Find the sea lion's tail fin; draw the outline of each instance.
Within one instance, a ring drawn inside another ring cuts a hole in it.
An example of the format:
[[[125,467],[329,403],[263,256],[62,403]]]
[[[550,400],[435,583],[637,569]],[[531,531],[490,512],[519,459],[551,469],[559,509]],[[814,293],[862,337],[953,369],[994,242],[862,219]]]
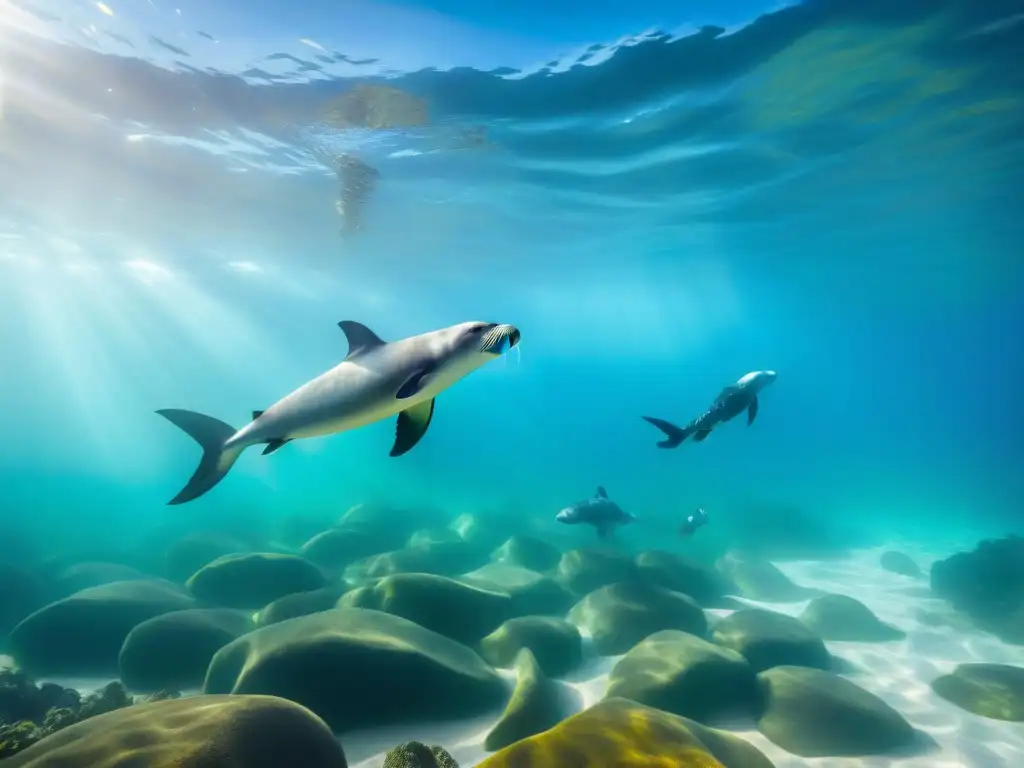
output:
[[[168,504],[175,505],[191,501],[207,492],[223,479],[241,454],[242,448],[225,449],[225,445],[236,431],[233,427],[216,419],[196,412],[179,409],[163,409],[156,412],[193,438],[202,447],[203,455],[196,470],[184,488]]]
[[[664,420],[652,417],[642,416],[643,419],[663,431],[666,435],[667,439],[657,443],[658,447],[666,449],[676,448],[690,435],[693,430],[689,428],[680,428]]]

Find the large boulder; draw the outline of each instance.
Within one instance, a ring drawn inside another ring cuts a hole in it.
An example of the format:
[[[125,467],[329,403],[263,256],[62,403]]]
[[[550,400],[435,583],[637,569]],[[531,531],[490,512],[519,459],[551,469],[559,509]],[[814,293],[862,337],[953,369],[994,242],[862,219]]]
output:
[[[635,563],[631,559],[623,555],[609,553],[591,549],[577,549],[566,552],[558,563],[556,577],[566,588],[579,597],[586,595],[606,585],[640,579]]]
[[[930,686],[942,698],[971,713],[992,719],[1017,722],[1024,722],[1024,668],[1009,665],[986,663],[968,663],[959,665],[951,674],[940,676]]]
[[[473,544],[460,541],[440,542],[386,552],[356,561],[344,570],[345,580],[353,584],[359,584],[393,575],[412,573],[426,573],[445,576],[455,576],[475,568],[486,560],[486,554]]]
[[[570,612],[570,621],[588,632],[598,654],[607,656],[625,653],[646,637],[661,630],[675,629],[701,636],[707,633],[707,620],[700,606],[689,596],[640,582],[624,582],[599,588],[582,599]]]
[[[478,715],[502,706],[507,698],[507,688],[497,673],[469,648],[402,618],[378,611],[359,609],[336,609],[269,625],[243,636],[221,649],[210,664],[204,688],[206,693],[272,694],[303,704],[323,718],[336,733],[424,719],[450,719]]]
[[[715,571],[679,555],[657,550],[648,550],[638,554],[635,559],[637,570],[645,579],[663,588],[689,595],[703,607],[716,607],[722,604],[729,589],[728,581]]]
[[[5,648],[7,634],[20,621],[47,603],[48,592],[44,580],[27,567],[0,563],[0,653]]]
[[[338,607],[373,609],[402,617],[463,644],[474,644],[501,625],[511,614],[511,599],[507,594],[479,588],[445,577],[428,574],[400,574],[382,579],[376,585],[352,589],[338,600]]]
[[[564,709],[558,687],[546,676],[529,649],[523,648],[515,659],[516,684],[511,698],[502,716],[485,738],[484,747],[490,751],[496,751],[516,742],[552,728],[562,719]]]
[[[852,757],[887,754],[913,745],[916,739],[915,731],[899,713],[879,698],[838,675],[810,668],[782,666],[761,673],[758,677],[763,693],[765,708],[758,721],[758,729],[774,743],[791,753],[805,757]]]
[[[491,553],[491,559],[498,562],[539,572],[547,571],[557,566],[562,556],[562,552],[551,544],[536,538],[522,535],[515,535]]]
[[[828,670],[832,665],[832,658],[822,640],[798,619],[774,612],[760,609],[742,609],[719,621],[713,628],[712,639],[716,644],[735,651],[745,657],[757,673],[776,666],[795,665]]]
[[[318,533],[303,544],[299,553],[305,558],[316,565],[333,570],[340,570],[357,561],[388,550],[391,537],[384,536],[373,530],[364,530],[357,528],[335,528]]]
[[[797,602],[809,599],[821,593],[816,590],[803,587],[795,584],[786,575],[770,562],[752,557],[736,551],[732,551],[722,556],[716,563],[716,569],[731,582],[743,597],[761,602]]]
[[[190,577],[204,566],[225,555],[243,553],[249,551],[249,547],[238,539],[225,534],[214,532],[197,532],[188,535],[174,542],[164,553],[164,566],[167,577],[176,582],[185,583]]]
[[[563,616],[576,601],[576,597],[560,583],[551,577],[523,568],[498,562],[494,562],[458,577],[459,581],[484,589],[503,592],[509,595],[512,601],[512,616],[541,615]]]
[[[157,580],[136,580],[111,583],[89,588],[41,608],[21,621],[11,632],[9,640],[10,653],[24,670],[35,675],[105,676],[118,674],[118,659],[121,648],[131,630],[146,620],[171,612],[196,607],[194,599],[173,583]]]
[[[560,677],[574,670],[581,664],[583,655],[581,635],[576,627],[563,619],[543,616],[527,616],[510,619],[480,642],[481,656],[495,667],[512,667],[523,648],[530,650],[534,660],[548,677]]]
[[[145,621],[133,628],[126,638],[119,657],[120,679],[132,690],[142,692],[199,688],[203,683],[210,660],[221,647],[254,628],[252,614],[228,609],[191,609],[164,614]]]
[[[348,590],[348,586],[343,582],[338,582],[316,590],[291,594],[278,599],[268,605],[258,612],[255,618],[257,626],[264,626],[285,620],[332,609],[336,607],[337,602]]]
[[[666,630],[649,636],[629,651],[612,669],[606,694],[608,698],[626,698],[651,707],[706,723],[720,716],[733,713],[750,714],[757,712],[759,704],[759,692],[754,671],[744,657],[733,651],[719,647],[693,635],[675,630]]]
[[[223,556],[204,566],[188,580],[187,586],[196,597],[205,602],[231,608],[257,610],[286,595],[318,589],[327,585],[327,578],[316,565],[298,556],[274,553],[247,553]]]
[[[55,576],[53,582],[53,588],[57,595],[61,597],[67,596],[89,588],[121,581],[150,580],[154,578],[152,575],[144,573],[133,567],[119,563],[97,562],[82,562],[73,564],[61,569]]]
[[[651,768],[656,765],[677,768],[772,768],[772,763],[752,745],[726,732],[708,728],[690,720],[624,699],[605,700],[563,721],[547,731],[516,742],[479,763],[475,768],[573,768],[585,766],[613,766],[617,768]]]
[[[806,608],[800,618],[806,626],[824,640],[867,642],[883,642],[899,640],[907,637],[905,632],[882,621],[865,605],[852,597],[836,594],[828,594],[813,599]]]
[[[211,696],[167,700],[128,707],[92,718],[60,730],[4,762],[5,768],[182,768],[218,767],[245,768],[281,768],[286,765],[304,768],[348,768],[342,748],[322,720],[298,704],[277,698],[260,696]]]

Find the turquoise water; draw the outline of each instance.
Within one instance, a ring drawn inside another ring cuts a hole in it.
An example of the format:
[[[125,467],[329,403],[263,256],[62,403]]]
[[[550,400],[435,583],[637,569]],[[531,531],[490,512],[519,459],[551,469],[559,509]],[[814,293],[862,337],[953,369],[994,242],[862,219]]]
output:
[[[269,2],[221,9],[7,4],[4,14],[2,153],[0,456],[4,527],[45,549],[126,547],[162,528],[271,527],[296,514],[330,518],[364,500],[544,519],[602,485],[639,523],[620,533],[629,545],[661,540],[698,506],[714,521],[685,547],[717,549],[784,530],[851,542],[963,540],[1020,529],[1021,476],[1021,233],[1021,24],[1010,3],[741,6],[696,19],[660,8],[595,15],[568,32],[562,8],[540,23],[453,7],[359,6],[347,28],[314,5],[297,12]],[[390,459],[392,420],[338,436],[294,442],[267,458],[250,449],[220,486],[190,505],[166,507],[199,461],[197,445],[154,413],[159,408],[194,409],[242,428],[250,416],[345,357],[340,319],[360,320],[389,341],[472,319],[515,324],[522,332],[521,352],[491,363],[439,397],[430,432],[408,456]],[[704,442],[662,452],[643,414],[686,424],[723,386],[758,368],[779,371],[751,428],[739,417]],[[360,83],[392,86],[428,110],[425,124],[404,127],[346,124],[324,116],[345,92]],[[324,161],[344,151],[381,173],[355,236],[339,237],[338,181]]]

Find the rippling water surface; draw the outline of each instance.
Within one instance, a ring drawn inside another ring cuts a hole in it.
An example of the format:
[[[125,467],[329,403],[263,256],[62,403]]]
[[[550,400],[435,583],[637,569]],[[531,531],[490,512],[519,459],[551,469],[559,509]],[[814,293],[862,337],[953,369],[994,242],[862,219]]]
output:
[[[1024,12],[1018,2],[825,1],[770,7],[740,2],[696,16],[668,6],[610,11],[569,4],[487,13],[467,3],[431,8],[360,2],[343,3],[0,0],[0,291],[6,314],[0,337],[13,373],[5,376],[5,434],[26,436],[4,459],[37,494],[39,473],[116,483],[159,505],[191,468],[192,448],[156,424],[151,409],[179,405],[234,418],[267,404],[344,353],[332,322],[360,318],[390,338],[476,316],[521,324],[525,362],[475,385],[478,399],[439,407],[489,434],[461,450],[492,449],[490,460],[523,462],[536,478],[550,457],[575,461],[564,486],[583,489],[616,472],[607,452],[651,450],[640,411],[680,414],[750,367],[798,367],[774,426],[803,458],[771,465],[765,445],[729,448],[795,488],[827,451],[911,482],[933,477],[929,495],[947,497],[936,473],[960,466],[978,487],[1012,489],[1005,470],[1021,443],[999,428],[1013,406],[1021,353],[996,342],[1020,317]],[[351,157],[380,175],[361,212],[360,230],[341,237],[335,162]],[[434,477],[459,437],[447,432],[440,448],[405,465]],[[862,492],[868,481],[834,464],[819,466],[817,490],[841,481]],[[730,487],[724,448],[703,471]],[[338,450],[382,457],[379,436]],[[609,422],[633,426],[627,437],[598,446]],[[468,476],[487,477],[488,460],[462,454]],[[524,459],[524,446],[546,429],[551,438]],[[272,485],[266,460],[254,475]],[[892,469],[900,455],[916,468]]]

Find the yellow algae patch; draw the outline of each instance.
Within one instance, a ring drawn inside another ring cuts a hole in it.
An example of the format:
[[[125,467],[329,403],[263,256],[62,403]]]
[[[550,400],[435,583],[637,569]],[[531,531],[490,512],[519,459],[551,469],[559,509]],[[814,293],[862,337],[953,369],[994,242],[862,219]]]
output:
[[[568,768],[572,766],[613,765],[617,768],[772,768],[772,763],[753,746],[730,734],[702,726],[691,720],[638,704],[623,698],[607,699],[542,733],[515,743],[484,760],[476,768]]]

